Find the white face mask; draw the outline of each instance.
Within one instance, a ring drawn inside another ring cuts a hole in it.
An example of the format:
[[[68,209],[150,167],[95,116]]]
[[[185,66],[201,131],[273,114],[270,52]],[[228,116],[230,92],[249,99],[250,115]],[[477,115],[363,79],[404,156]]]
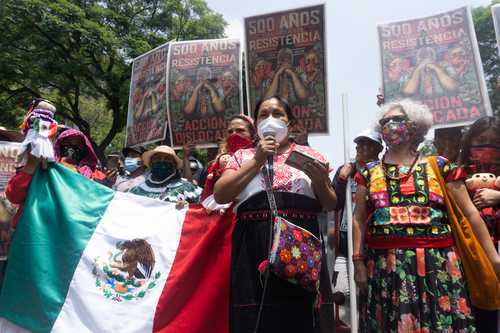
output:
[[[274,117],[271,115],[265,119],[260,121],[257,128],[258,134],[261,139],[267,136],[272,135],[278,143],[283,141],[287,137],[288,133],[288,127],[286,123],[280,119]]]

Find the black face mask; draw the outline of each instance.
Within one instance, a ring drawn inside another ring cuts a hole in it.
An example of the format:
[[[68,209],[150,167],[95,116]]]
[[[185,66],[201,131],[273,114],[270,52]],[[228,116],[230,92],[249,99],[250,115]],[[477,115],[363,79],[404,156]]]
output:
[[[84,151],[80,148],[78,146],[70,145],[64,145],[62,146],[61,147],[61,155],[71,161],[72,161],[77,164],[83,159]]]
[[[160,181],[164,180],[171,175],[176,172],[176,168],[174,164],[170,162],[163,161],[160,161],[152,163],[151,168],[152,179],[156,181]]]

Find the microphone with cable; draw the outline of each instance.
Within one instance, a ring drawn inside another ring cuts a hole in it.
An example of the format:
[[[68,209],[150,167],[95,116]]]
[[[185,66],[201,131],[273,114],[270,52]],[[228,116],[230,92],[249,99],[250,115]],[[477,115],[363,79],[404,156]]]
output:
[[[274,155],[271,155],[267,157],[267,169],[270,179],[272,185],[273,182],[274,172],[273,167],[273,163]],[[277,132],[271,128],[270,130],[263,133],[263,137],[265,138],[269,136],[273,137],[274,140]]]

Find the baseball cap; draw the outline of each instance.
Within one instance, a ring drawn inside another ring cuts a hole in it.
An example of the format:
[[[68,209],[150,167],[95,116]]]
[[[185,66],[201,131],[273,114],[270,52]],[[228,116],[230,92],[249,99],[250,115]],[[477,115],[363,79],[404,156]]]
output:
[[[371,128],[367,128],[362,131],[355,137],[353,141],[357,144],[363,138],[367,138],[381,145],[382,145],[382,140],[380,134],[380,133]]]

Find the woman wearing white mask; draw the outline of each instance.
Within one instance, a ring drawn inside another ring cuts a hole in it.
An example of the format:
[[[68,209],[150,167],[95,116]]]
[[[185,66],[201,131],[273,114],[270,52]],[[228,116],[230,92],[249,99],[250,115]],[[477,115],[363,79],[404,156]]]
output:
[[[290,142],[288,130],[294,123],[295,119],[287,102],[279,97],[273,96],[258,102],[255,113],[255,119],[260,140],[255,148],[238,150],[230,159],[221,177],[215,185],[214,192],[216,201],[220,203],[236,202],[237,221],[233,235],[230,323],[232,332],[253,332],[256,325],[260,305],[263,295],[263,281],[258,269],[260,264],[268,258],[271,216],[262,171],[266,167],[268,159],[272,156],[272,186],[279,215],[320,237],[317,215],[321,210],[334,210],[336,202],[335,193],[330,184],[328,164],[325,158],[319,153],[311,148]],[[313,332],[321,328],[332,328],[331,313],[323,319],[314,307],[316,296],[297,285],[270,274],[261,312],[259,332]],[[302,171],[285,164],[288,157],[294,150],[314,158],[314,162],[307,163]],[[328,275],[320,287],[324,306],[330,295]],[[300,255],[300,253],[280,253],[283,257]],[[327,274],[325,265],[319,275]]]

